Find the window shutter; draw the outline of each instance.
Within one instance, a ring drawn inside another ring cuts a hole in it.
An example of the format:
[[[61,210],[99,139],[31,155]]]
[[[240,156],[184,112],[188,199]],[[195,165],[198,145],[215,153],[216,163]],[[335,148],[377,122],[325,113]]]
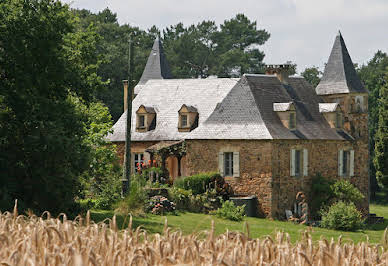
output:
[[[354,176],[354,150],[350,150],[350,166],[349,173],[350,177]]]
[[[342,169],[343,171],[343,150],[339,150],[338,157],[338,176],[343,176]]]
[[[221,176],[224,176],[224,154],[223,152],[219,152],[218,156],[219,166],[219,171]]]
[[[309,150],[305,149],[303,151],[303,175],[306,176],[308,175],[308,151]]]
[[[239,152],[233,152],[233,177],[238,177],[240,176],[239,157]]]
[[[291,149],[290,167],[290,172],[291,176],[295,176],[295,149]]]

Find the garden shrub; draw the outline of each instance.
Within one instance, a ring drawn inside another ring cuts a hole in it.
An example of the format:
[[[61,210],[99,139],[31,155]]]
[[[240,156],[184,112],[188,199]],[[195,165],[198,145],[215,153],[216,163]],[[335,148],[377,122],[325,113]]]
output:
[[[191,190],[187,190],[176,187],[174,187],[169,190],[169,197],[176,205],[177,210],[189,211],[199,213],[207,213],[210,211],[215,210],[221,206],[222,197],[218,196],[215,189],[208,189],[205,193],[199,194],[193,194]]]
[[[192,194],[201,194],[205,192],[210,189],[216,189],[218,195],[223,196],[224,199],[227,199],[232,192],[230,186],[225,182],[223,177],[219,173],[215,172],[211,172],[209,173],[201,173],[196,175],[185,177],[177,178],[174,182],[174,186],[183,189],[188,190],[192,190]]]
[[[232,202],[234,201],[225,201],[222,203],[222,207],[218,209],[216,213],[218,217],[234,221],[242,221],[244,217],[245,213],[245,205],[241,206],[234,206],[236,205]]]
[[[357,209],[353,202],[348,202],[338,201],[331,206],[328,210],[321,213],[322,217],[321,226],[325,228],[330,229],[348,231],[355,231],[363,227],[364,220],[361,213]]]
[[[142,214],[145,212],[145,208],[148,201],[148,196],[145,190],[146,180],[141,176],[136,174],[131,177],[130,189],[128,195],[121,201],[117,205],[117,211],[125,215],[129,213],[136,215],[138,214]]]
[[[326,178],[321,175],[319,173],[314,176],[312,180],[311,195],[310,209],[312,217],[315,219],[320,219],[320,210],[324,207],[325,204],[329,204],[331,199],[333,198],[333,192],[331,187],[334,183],[334,181]]]
[[[351,183],[347,180],[340,180],[331,185],[331,189],[336,200],[339,201],[358,203],[359,202],[364,198],[364,195]]]
[[[169,189],[169,198],[176,204],[176,208],[179,210],[186,210],[190,211],[190,197],[192,196],[192,192],[191,190],[187,190],[177,187],[171,187],[173,188]]]

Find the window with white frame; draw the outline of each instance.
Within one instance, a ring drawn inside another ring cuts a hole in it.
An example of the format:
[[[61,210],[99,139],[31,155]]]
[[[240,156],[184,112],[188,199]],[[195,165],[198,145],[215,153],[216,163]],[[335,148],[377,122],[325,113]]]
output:
[[[187,127],[188,125],[188,118],[187,120],[188,116],[184,114],[182,114],[181,117],[181,127]]]
[[[349,177],[354,176],[354,150],[349,149],[347,150],[339,150],[338,157],[338,175],[344,177]]]
[[[229,151],[225,152],[219,152],[218,161],[219,159],[219,170],[221,175],[225,177],[225,176],[232,177],[239,177],[240,175],[239,154],[239,152],[236,152]]]
[[[307,176],[308,174],[308,153],[307,149],[291,149],[290,168],[290,175],[293,176]]]
[[[134,156],[134,167],[135,171],[139,166],[141,166],[142,163],[144,163],[144,153],[135,153],[133,154]]]

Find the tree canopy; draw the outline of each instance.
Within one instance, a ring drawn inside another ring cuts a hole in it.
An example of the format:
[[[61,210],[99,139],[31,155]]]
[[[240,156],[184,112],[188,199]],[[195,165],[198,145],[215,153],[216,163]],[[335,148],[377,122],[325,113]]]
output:
[[[2,177],[0,181],[0,208],[9,208],[15,198],[19,200],[19,206],[39,211],[46,210],[55,212],[62,211],[70,212],[75,211],[74,199],[79,191],[79,176],[89,167],[92,147],[85,140],[88,133],[86,129],[87,114],[79,110],[71,97],[82,99],[88,105],[94,98],[94,94],[105,85],[97,73],[100,61],[96,45],[99,41],[99,35],[94,32],[91,25],[77,32],[75,18],[69,10],[68,6],[52,0],[12,0],[0,2],[0,76],[0,137],[0,162]]]

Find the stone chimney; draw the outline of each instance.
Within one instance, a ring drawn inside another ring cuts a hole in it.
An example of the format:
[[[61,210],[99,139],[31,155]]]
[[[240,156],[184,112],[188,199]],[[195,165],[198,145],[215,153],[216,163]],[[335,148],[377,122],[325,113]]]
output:
[[[276,75],[280,82],[286,85],[288,85],[289,70],[290,70],[291,66],[290,64],[282,64],[278,65],[267,65],[266,74],[267,75]]]
[[[124,92],[124,112],[128,109],[128,105],[127,101],[128,95],[128,80],[123,80]]]

